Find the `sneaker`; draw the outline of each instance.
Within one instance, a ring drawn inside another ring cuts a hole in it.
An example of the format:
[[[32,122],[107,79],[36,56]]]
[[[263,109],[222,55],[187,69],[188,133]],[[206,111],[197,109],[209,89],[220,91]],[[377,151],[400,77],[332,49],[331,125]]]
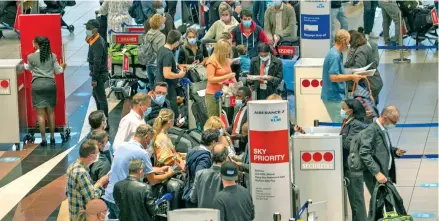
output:
[[[373,39],[378,39],[379,37],[376,33],[372,32],[369,34],[369,37]]]

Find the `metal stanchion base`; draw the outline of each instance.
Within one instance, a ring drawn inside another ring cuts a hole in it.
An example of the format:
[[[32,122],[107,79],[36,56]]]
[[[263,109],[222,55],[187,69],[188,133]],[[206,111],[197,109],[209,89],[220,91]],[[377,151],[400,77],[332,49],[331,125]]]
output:
[[[395,58],[397,59],[393,59],[393,63],[411,63],[411,59],[407,58]]]

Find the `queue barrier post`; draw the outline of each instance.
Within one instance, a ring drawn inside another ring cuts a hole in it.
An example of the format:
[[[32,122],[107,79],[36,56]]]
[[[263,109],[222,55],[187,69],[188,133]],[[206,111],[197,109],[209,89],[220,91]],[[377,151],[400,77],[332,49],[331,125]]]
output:
[[[409,63],[412,61],[408,58],[404,58],[404,50],[402,49],[400,49],[400,57],[398,58],[393,59],[393,62],[396,63]],[[403,44],[402,31],[404,27],[403,22],[402,16],[402,12],[400,10],[399,14],[400,24],[400,30],[399,37],[398,41],[400,46],[404,45]]]

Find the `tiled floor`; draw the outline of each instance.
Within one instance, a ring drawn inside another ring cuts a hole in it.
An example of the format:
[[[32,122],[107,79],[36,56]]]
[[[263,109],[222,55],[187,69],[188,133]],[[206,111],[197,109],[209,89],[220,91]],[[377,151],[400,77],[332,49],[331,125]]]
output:
[[[78,158],[78,148],[74,146],[90,130],[85,120],[88,113],[95,109],[95,104],[92,98],[86,58],[88,48],[84,40],[85,36],[83,23],[95,16],[93,12],[98,6],[98,1],[77,1],[77,6],[68,9],[64,17],[67,23],[75,25],[75,32],[71,35],[67,30],[63,30],[63,38],[65,57],[68,67],[64,75],[67,106],[67,114],[73,133],[69,142],[52,147],[45,148],[33,146],[27,146],[23,152],[0,152],[0,159],[7,157],[20,157],[19,161],[11,162],[0,162],[0,219],[7,221],[28,220],[32,221],[47,220],[66,220],[66,210],[64,190],[65,184],[65,169]],[[438,57],[437,50],[413,50],[404,55],[412,60],[411,64],[396,65],[392,63],[393,59],[400,57],[398,52],[380,50],[381,62],[379,70],[384,81],[384,87],[380,95],[380,109],[386,105],[396,105],[401,111],[401,123],[429,123],[438,121]],[[429,183],[438,184],[438,159],[419,158],[426,154],[438,154],[438,127],[426,128],[411,128],[395,129],[390,133],[393,143],[402,148],[407,149],[407,154],[417,158],[397,160],[398,188],[404,200],[405,205],[409,213],[420,216],[430,213],[433,218],[415,218],[415,220],[438,220],[438,187],[422,187]],[[7,39],[0,39],[0,59],[19,57],[19,45],[15,32],[5,32]],[[111,97],[110,102],[110,122],[111,128],[110,135],[114,136],[120,117],[122,103]],[[362,5],[353,8],[347,7],[350,28],[355,29],[362,24]],[[378,34],[381,24],[381,15],[378,9],[374,30]],[[406,44],[414,44],[414,41],[406,40]],[[382,45],[382,40],[377,41]]]

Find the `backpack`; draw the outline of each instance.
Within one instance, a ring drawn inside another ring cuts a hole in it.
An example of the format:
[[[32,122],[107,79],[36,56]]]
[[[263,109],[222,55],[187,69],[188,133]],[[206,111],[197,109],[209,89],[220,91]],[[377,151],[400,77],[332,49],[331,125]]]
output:
[[[134,0],[132,5],[129,7],[128,12],[130,16],[134,19],[137,24],[142,24],[145,22],[146,18],[145,14],[143,12],[142,6],[140,0]]]
[[[187,130],[176,127],[171,127],[168,131],[168,135],[171,139],[173,144],[174,144],[176,151],[176,152],[183,153],[188,153],[191,149],[195,148],[200,145],[201,141],[201,133],[196,130],[198,129],[191,129]]]
[[[360,144],[361,140],[361,136],[364,130],[363,130],[353,137],[353,139],[351,140],[349,153],[347,161],[348,163],[349,170],[353,172],[361,172],[365,170],[365,167],[359,155]]]
[[[142,38],[138,51],[138,56],[139,64],[144,65],[155,64],[157,59],[157,55],[158,51],[155,51],[153,46],[152,43],[156,35],[152,36],[146,35]]]

